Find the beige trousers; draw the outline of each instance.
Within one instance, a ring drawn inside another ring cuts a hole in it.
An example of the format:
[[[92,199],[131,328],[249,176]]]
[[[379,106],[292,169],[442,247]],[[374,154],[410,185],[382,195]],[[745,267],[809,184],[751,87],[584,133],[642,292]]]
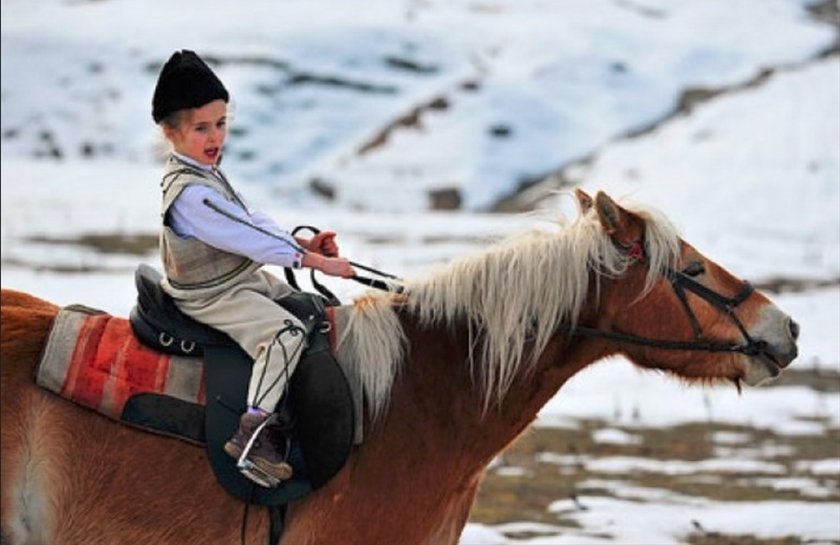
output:
[[[293,291],[291,287],[266,271],[260,270],[247,279],[224,293],[207,298],[194,300],[174,300],[181,311],[198,321],[225,332],[241,346],[254,360],[247,401],[249,406],[255,406],[272,413],[283,395],[286,384],[291,376],[305,346],[302,323],[293,315],[273,301]]]

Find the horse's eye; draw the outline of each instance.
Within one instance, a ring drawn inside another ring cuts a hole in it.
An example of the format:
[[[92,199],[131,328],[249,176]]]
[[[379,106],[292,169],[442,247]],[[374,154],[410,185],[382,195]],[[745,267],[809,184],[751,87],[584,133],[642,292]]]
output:
[[[691,277],[695,277],[705,272],[705,268],[703,262],[699,261],[694,261],[689,263],[682,272],[686,275]]]

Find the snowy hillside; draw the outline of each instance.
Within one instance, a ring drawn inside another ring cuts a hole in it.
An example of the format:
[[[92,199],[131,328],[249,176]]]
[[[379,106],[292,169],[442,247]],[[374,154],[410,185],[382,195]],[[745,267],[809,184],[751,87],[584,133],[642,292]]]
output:
[[[162,143],[149,111],[158,69],[175,48],[192,48],[210,60],[232,94],[234,116],[223,166],[239,189],[283,225],[308,224],[337,231],[344,255],[409,279],[523,228],[575,214],[569,191],[574,186],[656,206],[704,253],[755,284],[801,324],[800,354],[788,383],[738,393],[732,388],[691,389],[651,373],[640,373],[621,357],[598,363],[572,379],[547,405],[524,441],[546,437],[565,447],[574,438],[593,447],[591,452],[554,448],[500,457],[488,471],[488,481],[508,486],[503,494],[479,499],[461,545],[653,544],[746,542],[757,545],[840,542],[840,304],[840,21],[835,3],[798,0],[371,0],[363,4],[330,0],[256,0],[245,3],[24,0],[2,0],[0,29],[0,136],[2,284],[62,304],[82,303],[124,316],[134,303],[133,271],[139,263],[159,264],[156,252]],[[518,508],[541,495],[533,491],[549,479],[557,494],[531,510],[496,513],[486,506],[508,501]],[[348,301],[366,288],[334,279],[323,281]],[[709,451],[684,453],[676,447],[699,437]],[[498,207],[534,213],[485,212]]]

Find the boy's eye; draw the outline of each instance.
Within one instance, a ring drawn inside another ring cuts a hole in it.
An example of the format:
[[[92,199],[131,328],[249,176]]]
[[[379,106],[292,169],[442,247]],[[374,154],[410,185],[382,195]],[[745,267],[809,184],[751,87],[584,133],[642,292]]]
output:
[[[703,262],[699,261],[694,261],[689,263],[682,272],[686,275],[692,277],[696,277],[705,272],[705,268]]]

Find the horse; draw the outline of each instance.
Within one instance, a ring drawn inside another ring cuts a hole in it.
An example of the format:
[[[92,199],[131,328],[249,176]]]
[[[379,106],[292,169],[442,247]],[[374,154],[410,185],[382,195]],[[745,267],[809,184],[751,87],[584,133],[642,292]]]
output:
[[[574,374],[606,356],[621,354],[640,368],[661,370],[691,384],[726,383],[756,385],[778,376],[797,356],[798,325],[763,295],[685,242],[665,215],[646,206],[617,202],[601,191],[593,198],[578,189],[579,215],[550,229],[536,229],[513,235],[436,268],[423,277],[407,280],[401,293],[368,292],[337,310],[341,324],[336,347],[338,360],[359,370],[364,382],[366,440],[352,451],[347,463],[326,485],[289,506],[282,543],[298,545],[334,544],[359,545],[455,545],[460,538],[487,466],[536,419],[538,411]],[[100,545],[135,543],[176,544],[263,543],[269,523],[266,510],[253,510],[243,523],[243,506],[217,485],[202,449],[184,442],[123,426],[35,386],[32,374],[58,306],[28,294],[5,289],[2,294],[2,544]]]

